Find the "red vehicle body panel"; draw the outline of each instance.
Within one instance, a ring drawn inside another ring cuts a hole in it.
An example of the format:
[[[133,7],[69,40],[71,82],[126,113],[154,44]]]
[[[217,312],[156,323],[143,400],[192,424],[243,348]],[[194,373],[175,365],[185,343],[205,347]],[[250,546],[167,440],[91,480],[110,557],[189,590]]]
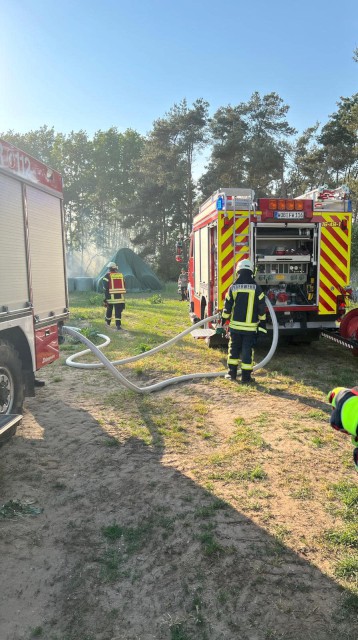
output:
[[[62,176],[56,171],[51,169],[42,162],[23,152],[8,142],[0,140],[0,167],[5,170],[20,177],[21,178],[37,185],[41,185],[57,192],[62,193]]]
[[[40,328],[42,329],[35,330],[35,340],[36,362],[36,370],[54,361],[59,358],[58,328],[56,324]]]

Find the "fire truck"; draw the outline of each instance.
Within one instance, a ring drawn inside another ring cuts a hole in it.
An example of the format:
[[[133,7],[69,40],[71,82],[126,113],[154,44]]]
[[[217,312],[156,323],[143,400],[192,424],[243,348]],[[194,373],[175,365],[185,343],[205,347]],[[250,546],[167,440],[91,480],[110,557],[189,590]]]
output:
[[[293,199],[281,198],[260,198],[256,203],[254,190],[242,188],[220,188],[200,206],[198,214],[194,217],[190,243],[188,270],[192,294],[191,318],[193,322],[212,316],[215,312],[223,309],[226,292],[235,279],[235,266],[241,259],[248,258],[254,263],[255,279],[262,288],[273,306],[279,326],[280,335],[292,340],[307,342],[317,339],[322,331],[335,331],[339,320],[345,315],[350,274],[351,227],[352,221],[351,204],[347,187],[331,190],[324,186]],[[223,342],[223,332],[219,325],[211,324],[207,333],[209,346],[215,346]]]
[[[68,315],[68,300],[65,255],[62,180],[59,173],[5,141],[0,139],[0,379],[0,444],[13,435],[20,420],[24,398],[35,395],[35,372],[59,357],[59,341],[61,337],[61,328]]]

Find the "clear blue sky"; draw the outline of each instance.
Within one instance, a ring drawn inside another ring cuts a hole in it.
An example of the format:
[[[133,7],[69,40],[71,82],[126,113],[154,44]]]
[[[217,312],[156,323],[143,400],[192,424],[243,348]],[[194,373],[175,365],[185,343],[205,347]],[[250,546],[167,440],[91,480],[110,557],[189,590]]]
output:
[[[290,124],[300,131],[318,121],[324,124],[341,96],[349,96],[358,91],[358,64],[352,60],[353,51],[358,45],[358,0],[107,0],[0,0],[1,32],[0,43],[1,67],[0,131],[11,129],[23,133],[46,124],[63,133],[84,129],[91,137],[95,131],[115,126],[121,131],[131,127],[144,134],[150,130],[153,120],[165,114],[172,105],[185,97],[189,103],[200,97],[209,101],[211,114],[220,106],[246,101],[256,89],[262,94],[276,91],[290,107],[288,117]]]

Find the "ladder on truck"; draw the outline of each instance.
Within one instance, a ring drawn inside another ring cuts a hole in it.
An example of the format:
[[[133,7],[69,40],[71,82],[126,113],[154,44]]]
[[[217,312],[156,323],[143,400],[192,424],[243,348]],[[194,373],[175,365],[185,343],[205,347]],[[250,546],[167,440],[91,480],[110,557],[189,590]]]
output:
[[[306,192],[300,196],[296,196],[295,199],[310,199],[314,201],[335,200],[335,201],[348,200],[350,191],[346,185],[343,185],[334,189],[329,189],[327,185],[325,184]]]
[[[230,196],[229,194],[226,198],[230,198],[231,206],[225,210],[231,210],[234,212],[233,221],[233,239],[232,239],[234,254],[234,270],[233,279],[235,279],[237,261],[237,256],[239,252],[243,247],[247,247],[249,253],[249,246],[247,243],[247,238],[251,232],[249,226],[247,233],[236,234],[236,225],[238,217],[250,220],[250,215],[255,212],[256,208],[255,197],[255,192],[251,189],[242,188],[240,189],[234,189],[228,190],[235,192]],[[240,212],[240,216],[238,216],[238,212]]]
[[[342,212],[351,212],[351,203],[349,199],[350,189],[345,185],[343,185],[334,189],[329,189],[326,185],[322,185],[303,194],[294,199],[308,199],[313,201],[313,210],[327,212],[335,211]]]

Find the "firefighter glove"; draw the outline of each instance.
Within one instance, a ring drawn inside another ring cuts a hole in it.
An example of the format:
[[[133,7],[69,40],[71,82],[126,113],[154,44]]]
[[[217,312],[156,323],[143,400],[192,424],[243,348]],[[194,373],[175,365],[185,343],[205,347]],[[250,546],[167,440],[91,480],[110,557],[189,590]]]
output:
[[[105,298],[103,301],[103,306],[106,307],[108,306],[108,304]]]
[[[260,333],[267,334],[266,323],[266,321],[260,321],[258,324],[258,332]]]

